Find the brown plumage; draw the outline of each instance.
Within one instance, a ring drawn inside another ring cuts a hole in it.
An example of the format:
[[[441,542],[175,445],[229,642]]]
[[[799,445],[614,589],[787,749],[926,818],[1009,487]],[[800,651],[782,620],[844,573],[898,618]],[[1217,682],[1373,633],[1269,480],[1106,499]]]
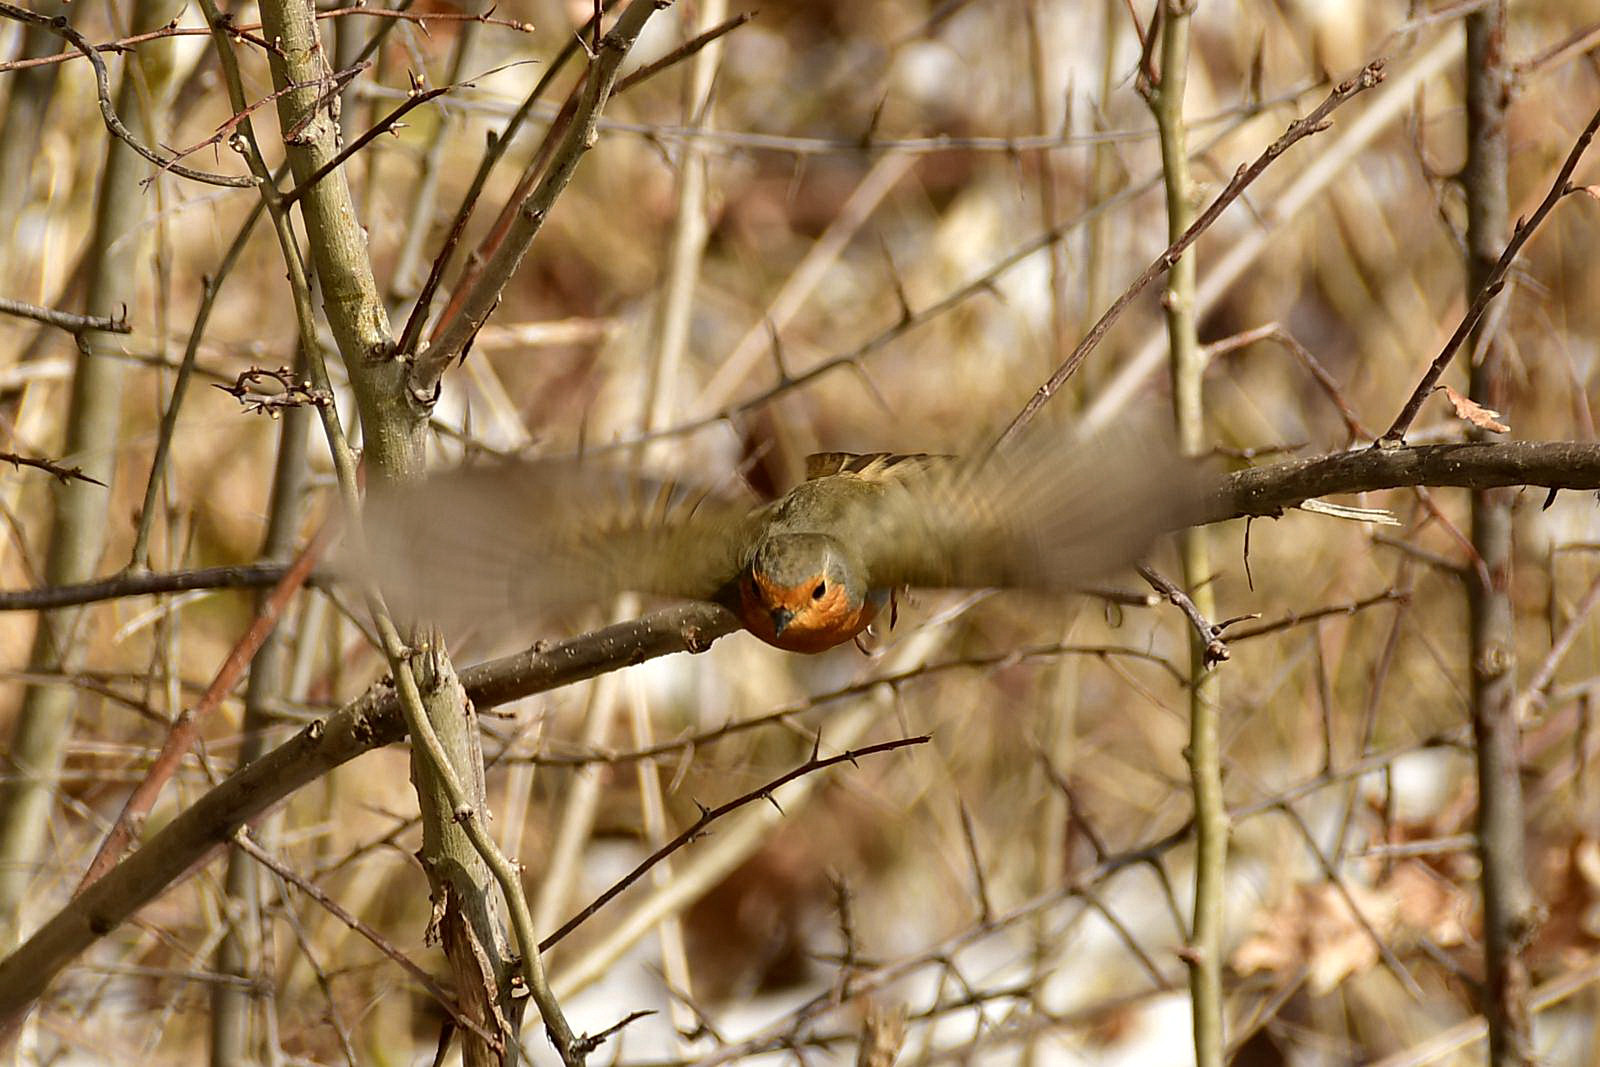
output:
[[[588,464],[544,462],[484,466],[438,475],[401,491],[373,494],[366,521],[377,575],[397,610],[450,628],[473,620],[498,626],[520,623],[551,607],[603,601],[621,591],[722,602],[760,639],[784,649],[814,653],[849,640],[869,625],[894,589],[902,587],[1011,587],[1066,590],[1136,560],[1159,532],[1184,523],[1198,497],[1198,474],[1177,458],[1166,434],[1147,425],[1086,442],[1058,440],[1035,431],[1014,447],[973,460],[931,455],[820,453],[807,459],[807,480],[764,505],[700,496]]]

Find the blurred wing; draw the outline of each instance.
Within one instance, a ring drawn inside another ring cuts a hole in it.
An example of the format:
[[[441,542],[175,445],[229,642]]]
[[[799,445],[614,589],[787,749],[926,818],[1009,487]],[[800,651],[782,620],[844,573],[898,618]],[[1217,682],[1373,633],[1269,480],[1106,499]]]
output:
[[[491,625],[529,621],[550,610],[604,601],[625,591],[688,599],[708,599],[737,574],[758,520],[750,502],[715,499],[590,464],[552,462],[485,465],[431,476],[416,484],[370,491],[364,512],[369,565],[392,608],[402,619],[432,621],[449,632],[475,621]]]
[[[805,460],[805,479],[812,480],[839,474],[856,475],[866,480],[880,482],[891,481],[932,468],[943,466],[953,461],[954,457],[921,453],[908,454],[880,453],[821,452],[808,455]]]
[[[1179,456],[1166,423],[1151,419],[1081,441],[1036,429],[1006,448],[979,459],[932,464],[883,483],[881,504],[867,512],[863,543],[869,582],[874,586],[1067,588],[1099,578],[1141,558],[1159,534],[1192,521],[1206,480],[1198,466]]]

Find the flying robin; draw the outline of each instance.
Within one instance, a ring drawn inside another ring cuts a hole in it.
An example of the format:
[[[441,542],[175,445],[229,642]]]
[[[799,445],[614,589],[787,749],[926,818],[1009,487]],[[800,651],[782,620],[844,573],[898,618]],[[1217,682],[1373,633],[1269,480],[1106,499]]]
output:
[[[806,479],[775,500],[759,504],[715,498],[583,462],[559,461],[483,465],[432,476],[414,485],[369,494],[366,525],[377,577],[401,616],[429,620],[449,630],[464,624],[513,625],[556,607],[605,601],[623,591],[722,603],[757,637],[781,649],[813,654],[856,638],[903,587],[1066,589],[1112,571],[1140,556],[1158,533],[1182,524],[1198,494],[1196,473],[1178,459],[1166,434],[1148,425],[1090,441],[1053,440],[1033,431],[1020,445],[968,460],[932,455],[821,453],[807,458]]]

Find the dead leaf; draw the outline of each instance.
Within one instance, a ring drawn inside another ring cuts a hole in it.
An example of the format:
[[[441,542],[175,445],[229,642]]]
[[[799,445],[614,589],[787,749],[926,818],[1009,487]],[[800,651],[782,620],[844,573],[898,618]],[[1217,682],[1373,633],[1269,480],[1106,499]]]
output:
[[[1348,978],[1377,966],[1380,956],[1377,938],[1392,946],[1409,944],[1421,934],[1442,947],[1459,944],[1465,939],[1468,902],[1459,889],[1417,864],[1398,864],[1385,879],[1373,887],[1347,880],[1344,890],[1329,882],[1298,884],[1285,901],[1260,917],[1255,932],[1237,947],[1230,962],[1241,975],[1263,970],[1287,976],[1305,967],[1308,989],[1315,995],[1327,994]]]
[[[1501,413],[1482,406],[1445,384],[1443,388],[1458,417],[1482,429],[1497,433],[1509,433],[1510,427],[1498,421]]]
[[[1288,901],[1263,918],[1255,933],[1234,952],[1231,965],[1243,975],[1262,970],[1288,974],[1304,965],[1307,969],[1307,986],[1314,995],[1326,994],[1352,975],[1366,971],[1377,963],[1380,955],[1371,934],[1351,912],[1344,894],[1334,885],[1325,883],[1298,885]],[[1347,885],[1351,898],[1380,937],[1392,924],[1396,905],[1392,898],[1357,885]]]

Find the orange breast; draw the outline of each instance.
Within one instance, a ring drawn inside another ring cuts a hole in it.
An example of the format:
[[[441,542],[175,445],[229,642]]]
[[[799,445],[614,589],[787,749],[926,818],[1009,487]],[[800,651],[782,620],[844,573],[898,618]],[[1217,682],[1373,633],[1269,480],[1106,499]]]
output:
[[[851,640],[873,621],[881,605],[881,597],[866,596],[858,607],[852,608],[844,587],[835,585],[821,598],[813,599],[810,594],[814,581],[794,589],[775,587],[746,575],[739,583],[738,614],[744,627],[763,641],[784,650],[806,653],[820,652]],[[781,632],[777,632],[772,613],[779,608],[792,612],[792,617]]]

